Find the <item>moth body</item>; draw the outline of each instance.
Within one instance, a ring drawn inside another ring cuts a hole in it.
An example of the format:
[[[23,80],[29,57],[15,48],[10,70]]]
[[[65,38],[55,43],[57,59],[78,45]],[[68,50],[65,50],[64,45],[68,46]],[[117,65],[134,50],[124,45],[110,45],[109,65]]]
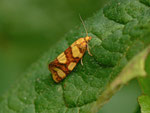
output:
[[[80,38],[77,40],[63,52],[53,61],[49,64],[49,69],[52,74],[52,77],[55,82],[58,83],[64,79],[75,67],[77,64],[82,58],[86,51],[87,50],[89,51],[87,52],[91,55],[88,48],[88,43],[91,39],[92,37],[87,36],[83,38]]]

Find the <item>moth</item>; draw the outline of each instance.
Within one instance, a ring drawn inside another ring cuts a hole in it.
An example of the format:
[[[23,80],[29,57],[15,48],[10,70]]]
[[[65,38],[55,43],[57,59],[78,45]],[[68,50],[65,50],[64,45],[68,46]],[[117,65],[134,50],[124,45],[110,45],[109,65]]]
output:
[[[63,52],[53,61],[50,63],[48,67],[51,73],[52,73],[52,77],[55,82],[58,83],[64,79],[76,66],[79,61],[81,60],[81,64],[83,65],[82,59],[86,51],[87,50],[89,54],[89,55],[93,56],[92,55],[89,50],[88,43],[92,38],[91,36],[88,36],[88,33],[85,27],[85,25],[81,17],[80,18],[81,20],[85,29],[87,36],[85,37],[80,38],[77,40]]]

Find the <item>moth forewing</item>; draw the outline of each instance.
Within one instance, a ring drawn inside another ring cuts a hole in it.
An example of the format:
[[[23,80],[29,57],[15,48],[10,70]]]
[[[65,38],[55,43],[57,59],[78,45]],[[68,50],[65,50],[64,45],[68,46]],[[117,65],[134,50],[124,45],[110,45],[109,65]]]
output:
[[[63,52],[53,61],[49,64],[49,69],[52,74],[53,80],[57,83],[58,83],[64,79],[76,66],[77,64],[82,58],[84,54],[87,49],[87,45],[88,43],[91,39],[91,37],[87,36],[84,38],[80,38],[77,40],[68,48]]]

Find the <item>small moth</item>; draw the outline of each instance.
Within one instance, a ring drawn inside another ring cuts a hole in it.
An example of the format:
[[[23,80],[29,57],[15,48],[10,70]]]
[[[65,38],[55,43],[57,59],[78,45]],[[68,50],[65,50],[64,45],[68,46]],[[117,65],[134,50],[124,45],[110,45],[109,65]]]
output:
[[[52,74],[52,77],[55,82],[58,83],[64,79],[75,67],[80,60],[81,60],[81,64],[83,65],[82,58],[84,54],[86,51],[87,50],[89,54],[89,55],[93,56],[92,55],[89,50],[88,43],[92,38],[93,37],[88,36],[87,29],[86,31],[85,25],[81,17],[80,18],[81,20],[85,29],[87,35],[86,37],[80,38],[77,40],[69,47],[63,52],[53,61],[49,64],[49,69]]]

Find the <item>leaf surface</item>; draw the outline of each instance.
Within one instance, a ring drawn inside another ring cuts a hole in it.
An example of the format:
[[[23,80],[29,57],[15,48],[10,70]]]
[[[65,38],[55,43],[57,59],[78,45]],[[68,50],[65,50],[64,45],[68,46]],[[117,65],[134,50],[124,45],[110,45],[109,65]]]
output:
[[[111,96],[125,84],[132,79],[141,76],[141,77],[146,76],[145,65],[145,60],[150,50],[149,43],[150,45],[150,9],[148,5],[144,2],[136,0],[114,0],[108,4],[85,22],[87,28],[90,36],[92,36],[92,39],[89,44],[90,50],[93,56],[89,56],[86,52],[83,58],[83,66],[79,63],[69,76],[61,83],[57,84],[52,80],[50,72],[48,70],[48,63],[53,60],[71,44],[80,37],[85,37],[86,35],[84,30],[82,26],[75,28],[65,35],[63,39],[54,46],[46,53],[43,56],[39,61],[34,64],[19,78],[14,85],[0,100],[0,112],[3,113],[67,113],[96,113],[111,97]]]
[[[139,103],[141,107],[141,112],[144,113],[150,113],[150,86],[149,88],[150,84],[150,55],[149,55],[146,60],[145,67],[146,73],[147,71],[147,76],[144,78],[138,78],[139,83],[141,87],[142,91],[143,94],[138,98]]]

